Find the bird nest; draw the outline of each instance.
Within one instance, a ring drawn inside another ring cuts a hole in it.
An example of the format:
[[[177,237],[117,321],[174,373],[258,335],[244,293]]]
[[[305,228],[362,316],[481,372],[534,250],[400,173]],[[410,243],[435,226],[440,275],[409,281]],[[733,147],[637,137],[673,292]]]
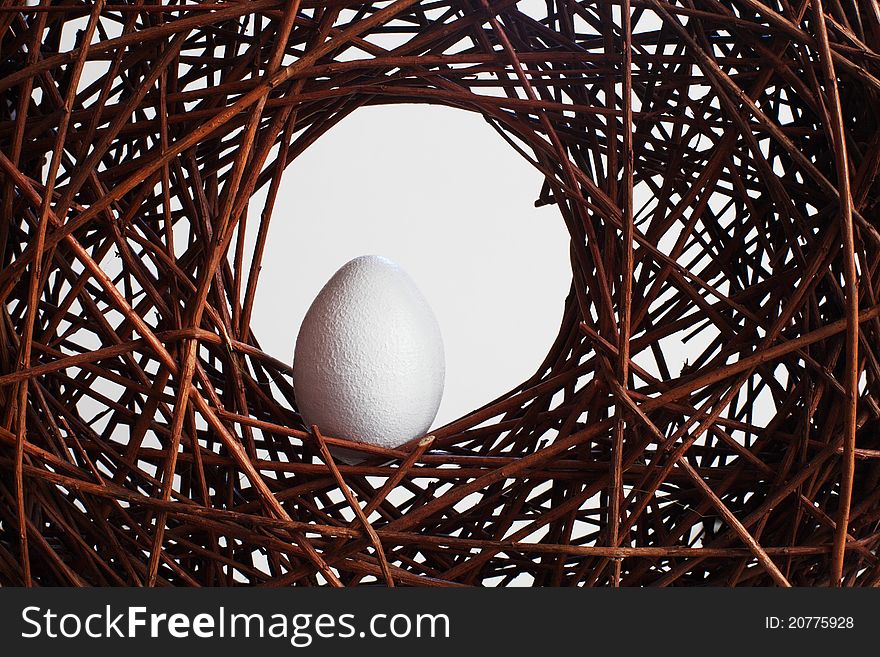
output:
[[[320,2],[259,0],[197,4],[44,2],[0,8],[0,180],[3,316],[0,325],[0,583],[52,585],[768,585],[877,585],[880,523],[878,172],[880,164],[880,18],[867,3],[810,0],[621,0]],[[536,205],[555,204],[571,236],[572,283],[557,338],[531,377],[498,399],[398,450],[360,447],[368,458],[353,466],[333,461],[333,446],[357,447],[302,424],[289,364],[263,351],[250,323],[266,240],[285,166],[360,106],[431,102],[477,113],[537,170]],[[266,188],[266,202],[247,227],[249,202]]]

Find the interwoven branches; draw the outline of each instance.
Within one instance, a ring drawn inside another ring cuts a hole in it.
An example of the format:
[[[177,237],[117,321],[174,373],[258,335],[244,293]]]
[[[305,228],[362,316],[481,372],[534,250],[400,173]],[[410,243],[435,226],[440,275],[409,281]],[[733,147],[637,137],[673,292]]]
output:
[[[0,327],[0,584],[310,585],[324,583],[607,585],[877,584],[880,508],[878,221],[880,11],[868,1],[620,0],[330,2],[262,0],[177,5],[43,1],[39,7],[0,6],[0,167],[3,318]],[[571,234],[572,287],[557,339],[533,376],[494,402],[398,451],[375,451],[356,467],[334,463],[327,445],[340,442],[308,431],[297,414],[290,367],[263,351],[249,325],[272,213],[285,166],[357,107],[389,103],[437,103],[480,113],[545,179],[537,203],[556,205]],[[270,190],[257,227],[246,226],[249,198],[266,184]]]

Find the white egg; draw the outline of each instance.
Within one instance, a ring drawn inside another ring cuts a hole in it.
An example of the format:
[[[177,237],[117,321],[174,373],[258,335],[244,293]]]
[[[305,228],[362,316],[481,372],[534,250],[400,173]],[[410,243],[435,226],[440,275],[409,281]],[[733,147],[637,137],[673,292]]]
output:
[[[360,256],[339,269],[317,295],[305,316],[296,343],[293,368],[297,404],[307,426],[317,425],[322,434],[389,448],[397,447],[427,432],[436,416],[443,392],[445,373],[444,349],[438,323],[432,310],[410,276],[391,260],[381,256]],[[360,460],[342,452],[338,455],[347,462]]]

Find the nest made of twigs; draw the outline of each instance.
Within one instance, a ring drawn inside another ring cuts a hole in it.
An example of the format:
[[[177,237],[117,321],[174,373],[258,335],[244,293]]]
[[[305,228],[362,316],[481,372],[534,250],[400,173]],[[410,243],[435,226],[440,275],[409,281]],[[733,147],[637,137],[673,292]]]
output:
[[[404,584],[656,585],[875,584],[879,581],[878,392],[878,213],[880,18],[863,2],[712,0],[397,1],[372,3],[255,0],[199,4],[57,3],[0,8],[0,168],[3,319],[0,323],[0,583],[41,585]],[[327,446],[341,442],[307,430],[298,415],[289,367],[262,351],[250,322],[272,211],[285,167],[325,132],[362,105],[436,103],[478,113],[545,178],[537,204],[555,204],[571,235],[572,286],[557,339],[533,376],[499,399],[401,450],[377,451],[359,465],[335,464]],[[248,201],[264,185],[269,189],[253,251],[243,241]]]

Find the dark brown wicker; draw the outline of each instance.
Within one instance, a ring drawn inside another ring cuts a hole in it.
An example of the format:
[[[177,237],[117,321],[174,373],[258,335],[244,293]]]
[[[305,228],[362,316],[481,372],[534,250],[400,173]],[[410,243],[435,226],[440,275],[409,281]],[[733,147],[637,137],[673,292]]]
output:
[[[880,166],[880,6],[876,0],[545,0],[399,0],[388,2],[241,0],[179,4],[63,0],[30,7],[0,1],[0,297],[0,583],[19,585],[352,585],[371,582],[407,585],[874,585],[880,582],[880,361],[878,170]],[[347,444],[304,426],[298,415],[289,365],[262,351],[249,325],[273,206],[285,166],[358,107],[393,103],[437,103],[477,113],[544,176],[537,204],[555,204],[571,235],[572,286],[557,339],[533,376],[508,394],[399,451],[374,450],[360,466],[334,464],[328,445]],[[250,197],[269,185],[254,252],[241,239]]]

